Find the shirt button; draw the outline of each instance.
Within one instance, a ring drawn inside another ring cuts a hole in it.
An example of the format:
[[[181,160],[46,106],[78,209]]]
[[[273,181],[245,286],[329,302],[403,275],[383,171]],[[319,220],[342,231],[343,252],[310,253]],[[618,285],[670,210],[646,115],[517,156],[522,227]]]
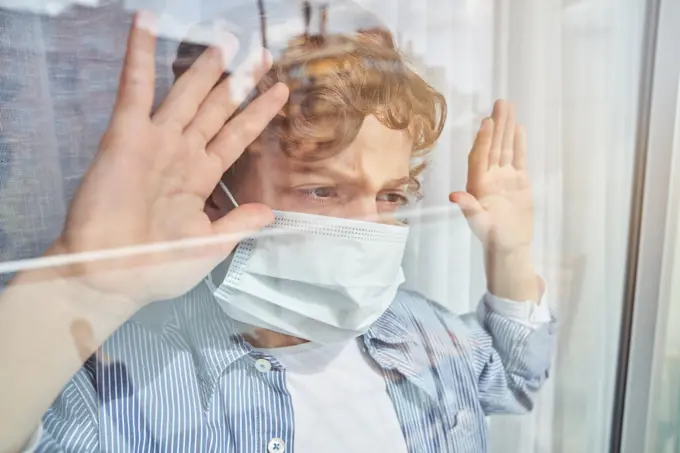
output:
[[[285,443],[282,439],[278,438],[272,438],[269,442],[267,447],[268,453],[284,453],[285,451]]]
[[[271,363],[268,360],[264,359],[260,358],[262,359],[257,359],[255,362],[255,367],[258,371],[262,373],[266,373],[270,371],[272,366],[271,367]]]

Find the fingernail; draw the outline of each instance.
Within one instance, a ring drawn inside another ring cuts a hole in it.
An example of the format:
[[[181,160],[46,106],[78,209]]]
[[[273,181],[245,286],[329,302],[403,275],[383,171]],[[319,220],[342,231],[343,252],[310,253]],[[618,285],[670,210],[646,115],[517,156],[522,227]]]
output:
[[[140,29],[145,30],[155,35],[157,34],[158,22],[156,16],[152,11],[146,10],[139,10],[136,14],[134,19],[135,23],[135,27]]]
[[[259,48],[252,51],[249,55],[244,65],[251,73],[254,82],[257,82],[256,77],[259,81],[259,78],[263,77],[270,68],[272,64],[272,57],[270,52],[264,48]]]
[[[242,102],[251,94],[259,79],[256,73],[258,65],[260,67],[263,56],[262,49],[258,49],[250,52],[247,58],[231,76],[229,84],[231,93],[232,100],[238,103]]]
[[[237,73],[232,75],[229,81],[229,87],[231,98],[235,103],[240,104],[246,99],[251,92],[254,86],[253,79],[251,74]]]
[[[262,76],[271,69],[273,63],[273,59],[272,55],[270,51],[266,49],[262,49],[261,54],[260,60],[257,64],[257,72],[260,72]]]
[[[224,69],[226,70],[230,64],[237,52],[239,47],[239,41],[237,37],[230,32],[226,31],[221,31],[218,35],[218,42],[214,44],[219,48],[221,56]]]
[[[279,96],[283,99],[288,99],[290,92],[289,94],[289,89],[287,85],[285,83],[281,82],[277,82],[272,88],[277,90],[277,96]]]
[[[262,58],[263,66],[268,69],[272,64],[273,62],[273,58],[271,52],[267,49],[263,49],[262,56]]]

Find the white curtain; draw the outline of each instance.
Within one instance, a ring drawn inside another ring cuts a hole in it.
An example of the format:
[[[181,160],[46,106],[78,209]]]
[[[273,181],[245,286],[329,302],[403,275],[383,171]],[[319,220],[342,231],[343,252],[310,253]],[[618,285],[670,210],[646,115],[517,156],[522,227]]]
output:
[[[402,45],[414,56],[422,72],[447,95],[450,109],[449,123],[425,176],[421,221],[415,224],[405,264],[409,286],[461,313],[473,309],[485,287],[480,248],[456,209],[448,214],[425,215],[447,206],[448,191],[465,189],[466,156],[481,118],[489,114],[494,98],[506,97],[516,104],[519,117],[528,130],[530,173],[535,188],[536,216],[535,257],[548,286],[547,300],[559,314],[563,326],[552,376],[539,398],[535,412],[527,416],[490,417],[493,452],[547,453],[604,452],[608,447],[623,289],[633,165],[638,88],[645,0],[427,0],[420,3],[402,0],[386,19],[398,32]],[[385,14],[385,0],[366,0],[362,3]]]
[[[413,57],[419,69],[449,99],[450,115],[446,130],[425,176],[421,221],[415,223],[405,263],[409,286],[461,313],[473,309],[485,288],[480,249],[457,210],[448,208],[447,194],[465,187],[466,155],[481,117],[489,114],[494,98],[507,97],[516,104],[520,119],[527,127],[530,149],[530,169],[536,196],[536,259],[549,287],[548,300],[562,320],[562,333],[552,375],[532,415],[491,418],[493,452],[544,453],[601,452],[607,451],[626,249],[644,0],[362,0],[364,6],[375,11],[396,31],[402,47]],[[91,159],[109,114],[129,19],[117,1],[93,8],[76,7],[51,18],[0,8],[0,262],[38,255],[57,233],[74,190]],[[187,6],[191,1],[126,1],[126,7],[144,6],[164,10],[168,16],[192,22],[212,13],[209,5],[233,3],[202,0],[200,9]],[[160,43],[159,93],[168,86],[174,43]],[[18,6],[45,4],[36,0],[13,3]]]

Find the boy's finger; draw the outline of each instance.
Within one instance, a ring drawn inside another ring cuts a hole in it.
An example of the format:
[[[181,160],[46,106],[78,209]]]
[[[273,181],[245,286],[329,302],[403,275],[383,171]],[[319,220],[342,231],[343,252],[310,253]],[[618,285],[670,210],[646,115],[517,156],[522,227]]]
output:
[[[506,125],[507,113],[507,106],[506,102],[502,100],[498,100],[494,106],[492,117],[495,125],[493,135],[489,160],[489,166],[499,165],[501,155],[502,141]]]
[[[508,165],[512,165],[513,161],[515,133],[516,129],[515,120],[515,112],[512,105],[508,105],[508,109],[506,125],[503,136],[502,141],[501,153],[499,162],[501,166]]]
[[[513,166],[516,168],[521,170],[526,168],[527,145],[526,140],[526,134],[525,130],[523,126],[519,125],[516,132],[514,147],[514,153]]]
[[[471,178],[475,176],[486,172],[489,164],[489,157],[494,127],[494,121],[490,118],[485,118],[482,122],[471,151],[468,157],[468,177]]]

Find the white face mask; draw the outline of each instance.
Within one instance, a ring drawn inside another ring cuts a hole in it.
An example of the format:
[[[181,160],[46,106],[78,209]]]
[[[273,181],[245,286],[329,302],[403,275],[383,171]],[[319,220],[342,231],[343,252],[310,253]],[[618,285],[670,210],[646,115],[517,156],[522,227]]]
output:
[[[223,282],[216,286],[209,275],[207,282],[223,310],[231,317],[239,322],[320,343],[341,342],[360,336],[382,315],[392,302],[399,287],[404,280],[401,264],[409,231],[407,227],[299,213],[274,211],[275,221],[254,237],[242,241],[232,253]],[[224,184],[220,183],[221,187],[236,206],[236,202]]]

